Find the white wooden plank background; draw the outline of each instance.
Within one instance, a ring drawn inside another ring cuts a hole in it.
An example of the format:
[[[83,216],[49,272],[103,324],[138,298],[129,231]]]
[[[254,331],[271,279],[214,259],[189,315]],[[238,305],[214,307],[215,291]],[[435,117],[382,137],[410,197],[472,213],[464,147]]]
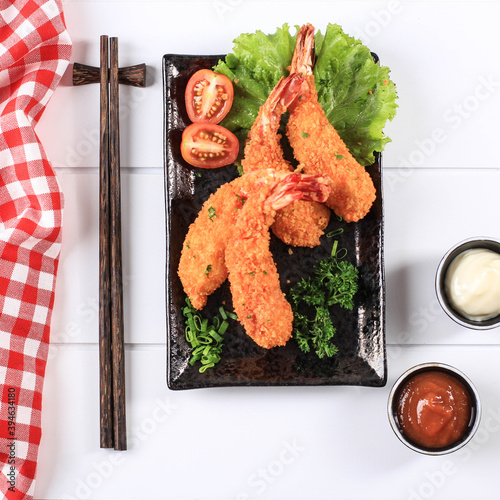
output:
[[[97,65],[100,34],[120,37],[120,65],[148,64],[148,88],[142,89],[121,88],[121,120],[127,388],[127,414],[130,449],[124,453],[99,449],[97,322],[98,219],[97,203],[98,113],[98,86],[72,88],[70,71],[54,95],[37,129],[56,170],[66,198],[64,237],[52,327],[52,342],[44,391],[43,432],[35,497],[39,499],[244,499],[471,499],[500,499],[496,478],[500,443],[500,329],[479,333],[458,327],[439,309],[434,291],[434,273],[442,255],[456,242],[477,235],[500,237],[499,157],[496,146],[500,129],[500,33],[497,26],[500,13],[499,1],[379,1],[308,2],[229,0],[202,2],[65,0],[66,21],[74,43],[73,61]],[[270,33],[285,22],[292,25],[310,22],[323,31],[328,22],[341,24],[346,32],[363,40],[390,67],[400,95],[398,116],[385,130],[393,140],[384,154],[385,252],[387,287],[387,330],[389,374],[387,387],[380,389],[341,387],[305,388],[244,388],[172,392],[166,387],[164,280],[165,246],[162,147],[162,100],[161,59],[164,53],[215,54],[229,52],[238,33],[260,30]],[[406,449],[391,432],[386,414],[387,395],[392,384],[403,371],[416,363],[434,360],[456,365],[474,381],[480,393],[484,411],[480,431],[464,451],[440,458],[421,456]]]

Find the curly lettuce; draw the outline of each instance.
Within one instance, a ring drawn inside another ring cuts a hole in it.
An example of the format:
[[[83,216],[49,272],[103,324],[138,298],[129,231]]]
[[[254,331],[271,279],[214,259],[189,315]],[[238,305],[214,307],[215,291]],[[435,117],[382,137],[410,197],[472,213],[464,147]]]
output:
[[[381,151],[390,140],[383,131],[386,122],[393,119],[396,113],[396,88],[389,76],[389,69],[375,62],[370,50],[359,41],[345,34],[339,25],[329,23],[324,34],[319,31],[315,34],[316,58],[314,70],[319,100],[327,116],[359,163],[366,166],[374,162],[374,152]],[[233,107],[222,123],[242,140],[246,138],[261,106],[281,76],[287,75],[295,45],[296,34],[291,36],[288,24],[284,24],[276,33],[267,35],[260,31],[250,34],[242,34],[234,40],[233,52],[229,54],[214,67],[214,71],[224,74],[233,81],[235,92]]]

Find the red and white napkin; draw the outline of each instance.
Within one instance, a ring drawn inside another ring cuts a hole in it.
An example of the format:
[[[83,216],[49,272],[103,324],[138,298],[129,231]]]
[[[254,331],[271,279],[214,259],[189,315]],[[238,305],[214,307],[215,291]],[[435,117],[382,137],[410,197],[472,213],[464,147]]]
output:
[[[66,29],[60,0],[0,0],[0,320],[0,494],[7,499],[29,499],[33,497],[38,450],[41,434],[42,391],[48,350],[51,316],[61,240],[62,196],[54,172],[34,129],[68,64],[71,51],[71,42]]]

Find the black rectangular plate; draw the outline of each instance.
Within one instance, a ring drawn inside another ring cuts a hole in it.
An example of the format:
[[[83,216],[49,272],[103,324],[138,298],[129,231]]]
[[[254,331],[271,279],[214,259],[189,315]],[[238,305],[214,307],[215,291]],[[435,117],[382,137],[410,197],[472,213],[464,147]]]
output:
[[[377,198],[368,215],[360,222],[347,224],[338,220],[333,213],[327,232],[341,227],[345,230],[337,238],[340,247],[347,248],[347,258],[360,269],[360,281],[354,310],[336,309],[332,312],[336,328],[335,343],[340,350],[333,358],[319,359],[314,353],[302,354],[293,338],[285,346],[267,350],[258,346],[247,336],[239,323],[233,322],[225,337],[221,361],[212,369],[200,374],[197,366],[189,366],[190,348],[184,337],[184,320],[182,313],[185,297],[177,272],[181,250],[188,227],[194,220],[203,203],[220,185],[238,176],[236,167],[232,166],[213,170],[198,169],[185,163],[180,154],[181,131],[190,123],[185,109],[184,92],[189,77],[198,69],[212,67],[222,56],[164,55],[163,60],[164,109],[164,142],[166,225],[167,384],[170,389],[177,390],[210,387],[245,386],[350,385],[380,387],[385,385],[387,377],[385,339],[385,295],[383,249],[383,211],[381,177],[381,156],[367,169],[373,179],[377,192]],[[310,274],[316,260],[327,257],[331,253],[332,239],[323,237],[322,245],[314,249],[295,248],[291,249],[272,235],[271,249],[280,274],[282,288],[285,293],[304,276]],[[231,297],[228,284],[226,283],[209,298],[203,313],[215,314],[222,301],[231,310]]]

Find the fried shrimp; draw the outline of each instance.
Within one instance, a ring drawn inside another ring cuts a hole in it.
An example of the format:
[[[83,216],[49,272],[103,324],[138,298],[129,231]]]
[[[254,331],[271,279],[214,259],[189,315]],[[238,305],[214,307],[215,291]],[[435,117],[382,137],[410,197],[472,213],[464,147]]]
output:
[[[329,122],[318,100],[314,76],[312,71],[314,47],[314,27],[308,24],[299,29],[290,71],[305,76],[299,96],[290,106],[290,115],[287,127],[287,135],[301,170],[309,174],[324,174],[330,178],[332,190],[326,204],[347,222],[358,221],[368,213],[375,199],[375,187],[369,174],[353,157],[335,129]]]
[[[203,205],[196,219],[190,226],[183,245],[178,270],[178,274],[184,289],[194,308],[201,309],[206,303],[207,297],[217,289],[227,278],[228,271],[225,262],[225,255],[226,245],[235,223],[238,212],[242,207],[242,203],[236,194],[237,184],[241,179],[237,179],[231,183],[223,184]]]
[[[292,74],[287,77],[283,77],[271,92],[267,100],[261,107],[257,117],[250,131],[242,162],[242,166],[245,173],[268,168],[281,172],[293,172],[293,167],[284,157],[280,142],[281,136],[278,132],[280,124],[281,116],[300,91],[304,79],[302,75]],[[272,227],[274,234],[286,244],[294,246],[313,247],[318,245],[330,218],[330,210],[325,205],[312,202],[300,201],[291,206],[287,207],[277,212],[275,221]]]
[[[276,212],[299,200],[323,202],[329,194],[328,181],[325,177],[275,171],[271,169],[267,169],[245,174],[242,178],[244,182],[239,185],[241,199],[246,201],[239,213],[229,241],[226,247],[226,259],[234,309],[247,334],[259,345],[265,348],[285,345],[292,333],[293,315],[291,307],[280,288],[279,275],[269,247],[270,241],[269,228],[274,221]]]

